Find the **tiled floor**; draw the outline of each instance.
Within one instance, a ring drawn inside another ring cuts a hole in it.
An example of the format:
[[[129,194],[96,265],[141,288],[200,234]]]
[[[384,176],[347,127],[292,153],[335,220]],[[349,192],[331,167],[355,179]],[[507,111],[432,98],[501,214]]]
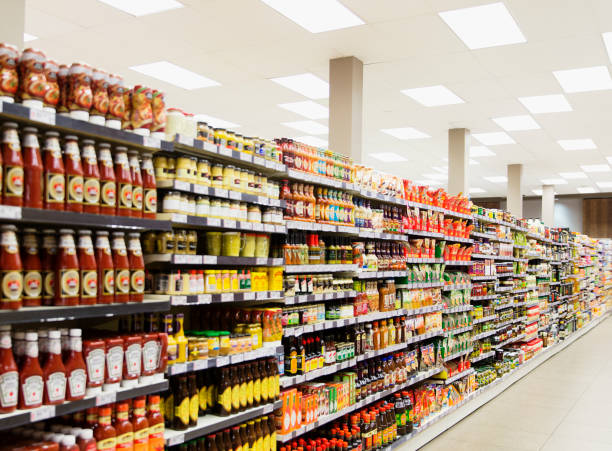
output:
[[[612,389],[612,354],[609,347],[612,342],[612,318],[609,318],[577,341],[553,357],[487,404],[425,446],[420,451],[446,451],[450,450],[489,451],[503,450],[582,451],[612,450]]]

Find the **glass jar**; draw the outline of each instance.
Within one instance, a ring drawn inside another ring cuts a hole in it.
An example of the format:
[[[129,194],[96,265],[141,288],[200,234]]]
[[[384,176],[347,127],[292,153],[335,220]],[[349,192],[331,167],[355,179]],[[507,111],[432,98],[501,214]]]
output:
[[[209,198],[205,196],[198,196],[196,200],[196,216],[202,217],[206,217],[210,216],[210,211],[211,207]]]
[[[199,159],[197,163],[197,172],[198,176],[197,179],[197,183],[204,186],[210,186],[211,184],[210,164],[207,160],[203,159]]]
[[[213,198],[210,202],[210,217],[219,218],[221,218],[221,200],[217,198]]]
[[[234,182],[234,166],[228,165],[223,168],[223,180],[222,184],[223,188],[228,189],[232,189]]]
[[[179,193],[175,191],[168,191],[163,199],[162,205],[162,209],[163,213],[179,213],[181,208],[181,198]]]
[[[223,187],[223,165],[219,164],[214,164],[211,168],[211,185],[212,187],[221,188]]]
[[[242,221],[247,221],[248,213],[248,208],[246,203],[245,202],[241,202],[240,205],[240,211],[239,220]]]
[[[230,219],[230,204],[229,200],[223,199],[221,200],[220,209],[220,217],[224,219]]]
[[[262,221],[262,216],[260,207],[256,205],[250,205],[248,206],[247,215],[247,221],[250,222],[257,223],[261,223]]]

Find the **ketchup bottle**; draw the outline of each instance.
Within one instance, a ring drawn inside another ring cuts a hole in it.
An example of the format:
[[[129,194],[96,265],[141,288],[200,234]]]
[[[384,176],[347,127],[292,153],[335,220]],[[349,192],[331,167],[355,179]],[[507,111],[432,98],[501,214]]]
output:
[[[70,329],[69,348],[69,353],[64,362],[66,374],[68,382],[67,388],[66,401],[72,401],[85,398],[87,380],[86,367],[82,353],[82,346],[81,329]]]
[[[114,158],[115,166],[115,173],[118,189],[117,210],[116,214],[120,216],[131,216],[132,202],[132,179],[128,159],[126,147],[119,146],[116,150]]]
[[[74,239],[74,231],[70,229],[60,229],[59,254],[57,260],[56,279],[56,288],[55,305],[60,306],[74,306],[79,304],[80,286],[79,264]]]
[[[83,212],[83,172],[78,144],[76,136],[70,135],[65,137],[64,162],[67,188],[65,209],[68,211],[79,212]]]
[[[24,207],[37,208],[41,209],[43,206],[43,188],[42,184],[43,172],[43,165],[40,151],[40,147],[37,135],[37,129],[30,127],[23,127],[23,148],[24,170]]]
[[[19,389],[19,375],[17,366],[13,355],[11,343],[10,326],[4,325],[0,327],[0,413],[4,414],[14,411],[17,405]]]
[[[38,239],[36,229],[26,228],[23,235],[22,246],[23,283],[23,306],[41,306],[42,285],[43,285],[41,272],[42,268],[39,251]]]
[[[66,386],[66,371],[62,361],[61,355],[60,330],[49,330],[48,352],[46,361],[43,370],[43,375],[45,384],[44,405],[56,405],[65,402]]]
[[[155,174],[151,153],[142,153],[142,173],[143,195],[143,217],[152,219],[156,219],[157,205],[157,198]]]
[[[79,230],[78,251],[78,259],[80,266],[80,305],[95,305],[98,292],[98,276],[96,260],[90,230]]]
[[[116,180],[110,148],[110,144],[106,143],[101,143],[98,147],[99,151],[98,154],[100,181],[100,214],[115,215],[117,207],[117,193]]]
[[[115,270],[115,302],[120,303],[127,303],[130,299],[130,266],[124,238],[125,234],[122,232],[113,232],[112,237],[112,245],[113,263]]]
[[[145,280],[144,261],[142,252],[139,233],[128,233],[128,250],[130,274],[130,302],[142,302],[144,297]]]
[[[83,198],[83,211],[86,213],[100,214],[100,177],[97,158],[93,140],[86,139],[82,141],[81,155],[84,181]]]
[[[132,204],[131,215],[134,217],[142,217],[143,213],[143,181],[138,156],[138,152],[134,150],[130,150],[128,153],[129,159],[130,173],[132,181]]]
[[[19,404],[19,409],[30,409],[42,406],[44,388],[43,373],[38,360],[38,346],[37,339],[38,337],[36,332],[26,332],[26,339],[24,359],[21,366],[19,374],[20,391]]]
[[[43,206],[45,209],[58,210],[64,210],[66,185],[65,178],[65,171],[59,143],[59,132],[50,131],[45,133],[44,154],[44,181],[45,185],[44,192],[45,192]]]
[[[63,436],[61,441],[61,445],[59,449],[59,451],[80,451],[79,447],[76,443],[76,439],[74,435],[72,435],[68,434]]]
[[[115,302],[115,277],[113,259],[107,231],[98,231],[96,234],[96,258],[98,277],[98,304],[109,304]]]
[[[16,235],[17,226],[11,225],[3,225],[0,229],[1,230],[0,251],[0,284],[2,293],[0,301],[1,303],[0,308],[16,310],[22,307],[23,280],[22,275],[22,265]]]
[[[43,283],[42,287],[42,305],[53,305],[55,298],[55,270],[57,258],[57,241],[55,231],[51,229],[43,229],[42,254],[41,264],[42,268],[42,279]]]
[[[24,172],[22,155],[19,137],[17,131],[18,125],[13,122],[8,122],[3,124],[2,146],[2,159],[4,166],[3,203],[7,205],[18,206],[23,206],[24,176]]]

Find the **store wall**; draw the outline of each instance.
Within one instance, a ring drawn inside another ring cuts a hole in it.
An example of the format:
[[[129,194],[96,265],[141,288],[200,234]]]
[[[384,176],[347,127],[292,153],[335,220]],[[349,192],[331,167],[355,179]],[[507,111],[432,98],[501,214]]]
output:
[[[555,227],[566,227],[573,231],[583,233],[583,221],[582,198],[571,198],[556,198],[554,213]],[[523,199],[523,218],[541,218],[541,198]],[[501,204],[502,209],[506,209],[506,201],[502,199]]]

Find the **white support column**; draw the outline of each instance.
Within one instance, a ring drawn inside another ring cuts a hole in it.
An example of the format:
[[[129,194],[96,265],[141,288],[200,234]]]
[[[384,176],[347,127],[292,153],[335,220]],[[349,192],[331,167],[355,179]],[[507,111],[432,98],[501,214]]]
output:
[[[329,149],[350,156],[355,163],[362,163],[363,92],[363,63],[357,58],[351,56],[330,60],[330,68],[329,77],[330,85],[329,108]]]
[[[21,50],[24,46],[23,37],[25,22],[25,0],[2,0],[2,12],[0,15],[0,42],[3,42],[17,46]]]
[[[521,189],[523,164],[511,164],[507,166],[507,210],[513,215],[519,218],[523,218],[523,198]]]
[[[542,213],[541,218],[545,225],[550,227],[554,227],[554,185],[542,185]]]
[[[469,190],[469,186],[467,170],[468,168],[470,140],[470,130],[461,128],[459,129],[449,129],[448,142],[448,193],[453,196],[462,193],[467,196]]]

